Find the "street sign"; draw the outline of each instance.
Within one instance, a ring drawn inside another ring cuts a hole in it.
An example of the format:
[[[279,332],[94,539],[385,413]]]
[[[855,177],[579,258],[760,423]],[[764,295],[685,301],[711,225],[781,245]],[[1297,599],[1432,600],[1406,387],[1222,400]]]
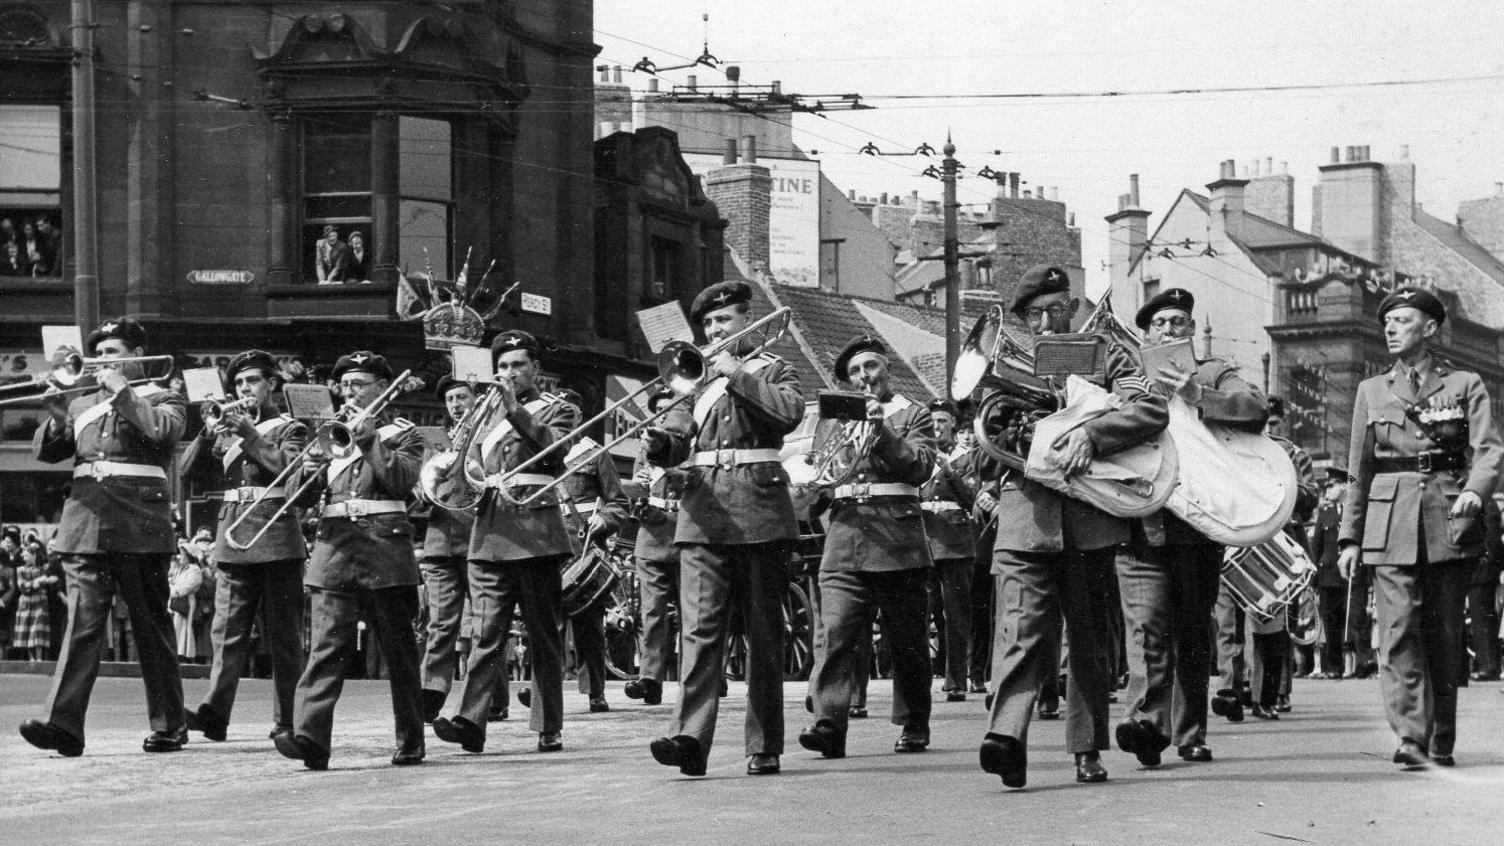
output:
[[[252,272],[244,270],[222,270],[193,270],[187,273],[187,280],[190,284],[205,285],[248,285],[256,278]]]
[[[523,311],[544,315],[551,315],[552,311],[551,300],[549,297],[533,294],[524,293],[520,296]]]

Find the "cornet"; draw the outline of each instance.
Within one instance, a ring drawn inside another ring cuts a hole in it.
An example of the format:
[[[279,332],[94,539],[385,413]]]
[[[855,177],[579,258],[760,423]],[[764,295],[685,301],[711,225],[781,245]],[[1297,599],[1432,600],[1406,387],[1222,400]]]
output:
[[[201,408],[200,413],[206,425],[212,429],[221,425],[226,414],[239,414],[249,416],[253,424],[260,422],[260,401],[255,397],[246,397],[233,401],[219,402],[212,400],[206,401]]]

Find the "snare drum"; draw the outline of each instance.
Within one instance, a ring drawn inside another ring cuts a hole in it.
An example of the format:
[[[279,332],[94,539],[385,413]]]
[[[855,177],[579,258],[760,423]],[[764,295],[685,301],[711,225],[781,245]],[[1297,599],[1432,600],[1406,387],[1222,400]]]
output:
[[[563,612],[568,616],[577,615],[608,595],[620,579],[610,560],[609,551],[592,544],[580,557],[565,567],[561,575]]]
[[[1281,531],[1267,542],[1251,547],[1230,547],[1226,550],[1221,571],[1221,579],[1236,603],[1246,612],[1263,622],[1271,621],[1302,593],[1314,576],[1316,568],[1300,545]]]

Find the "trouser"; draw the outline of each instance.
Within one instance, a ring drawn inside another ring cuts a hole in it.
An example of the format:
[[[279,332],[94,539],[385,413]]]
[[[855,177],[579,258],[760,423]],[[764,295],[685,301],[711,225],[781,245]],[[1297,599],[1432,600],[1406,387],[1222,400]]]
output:
[[[884,572],[822,571],[819,579],[826,633],[826,659],[821,664],[814,684],[815,718],[828,720],[844,733],[858,680],[853,659],[863,640],[871,642],[871,621],[874,610],[881,610],[883,631],[892,654],[894,695],[892,721],[896,725],[928,728],[931,707],[929,650],[926,629],[926,591],[928,568]]]
[[[527,630],[531,668],[530,728],[537,733],[555,733],[562,730],[563,627],[561,568],[571,557],[566,554],[499,562],[471,560],[468,570],[475,630],[458,714],[484,730],[497,685],[497,677],[506,673],[506,644],[515,610],[519,610]]]
[[[1061,698],[1065,691],[1065,678],[1068,670],[1062,658],[1063,651],[1066,644],[1067,636],[1062,617],[1057,632],[1050,638],[1044,662],[1047,667],[1053,667],[1055,671],[1045,673],[1039,691],[1038,712],[1058,712]]]
[[[638,558],[636,562],[641,615],[640,660],[639,676],[662,682],[667,678],[670,664],[675,657],[675,636],[671,608],[677,598],[679,587],[679,561],[677,557],[667,561],[654,561]]]
[[[414,584],[371,590],[339,590],[309,586],[312,649],[308,663],[297,685],[294,708],[294,731],[327,752],[331,747],[334,710],[343,689],[346,663],[354,651],[362,604],[370,611],[369,621],[387,665],[398,749],[412,749],[423,745],[424,729],[420,701],[420,661],[412,625],[418,611],[418,591]]]
[[[230,719],[242,671],[252,647],[252,631],[260,608],[263,641],[271,658],[274,684],[273,721],[275,727],[292,726],[296,686],[304,664],[301,637],[303,622],[303,559],[287,559],[253,564],[219,564],[215,600],[216,611],[213,623],[213,661],[208,690],[201,706],[227,723]]]
[[[1026,744],[1029,725],[1044,677],[1058,672],[1053,653],[1058,647],[1062,616],[1069,633],[1069,681],[1066,698],[1066,750],[1075,753],[1109,749],[1108,707],[1109,687],[1110,613],[1113,552],[1111,548],[1054,552],[996,551],[996,607],[993,677],[996,691],[987,732],[1013,737]]]
[[[707,758],[713,743],[724,671],[730,606],[736,600],[742,611],[747,641],[747,705],[744,754],[781,754],[784,746],[784,724],[782,707],[784,640],[782,601],[787,585],[786,572],[790,543],[782,540],[748,545],[688,544],[681,546],[680,610],[682,625],[681,694],[672,714],[667,734],[696,737]]]
[[[988,528],[980,532],[977,545],[978,553],[973,562],[970,613],[971,629],[970,633],[968,677],[973,684],[980,685],[988,681],[993,660],[992,649],[993,645],[995,585],[992,570],[993,546],[996,535],[996,528]]]
[[[597,602],[568,618],[573,634],[582,691],[592,698],[604,697],[606,672],[606,644],[604,632],[605,606],[602,602]]]
[[[1290,648],[1290,639],[1286,629],[1266,633],[1258,632],[1252,633],[1255,660],[1251,678],[1250,693],[1254,702],[1263,708],[1273,708],[1282,692],[1282,680],[1287,670]]]
[[[941,658],[944,674],[943,690],[965,692],[970,661],[969,649],[971,632],[971,600],[974,558],[936,560],[929,580],[931,613],[940,636]]]
[[[1244,643],[1245,639],[1244,612],[1237,604],[1225,584],[1221,582],[1219,570],[1219,581],[1213,612],[1217,658],[1218,677],[1217,694],[1241,697],[1245,673]]]
[[[1471,585],[1467,600],[1469,624],[1469,637],[1474,658],[1474,669],[1479,675],[1491,677],[1500,675],[1500,648],[1499,635],[1500,619],[1495,604],[1496,585],[1492,583]]]
[[[1211,651],[1207,632],[1217,594],[1223,547],[1209,544],[1158,547],[1136,544],[1119,551],[1116,561],[1124,615],[1127,622],[1129,679],[1125,720],[1149,720],[1164,739],[1180,746],[1205,743]]]
[[[1321,671],[1330,676],[1338,676],[1344,672],[1344,652],[1351,641],[1350,634],[1346,629],[1349,607],[1347,598],[1349,589],[1345,581],[1341,585],[1318,588],[1318,596],[1325,639],[1322,644]]]
[[[423,662],[423,688],[447,695],[451,688],[461,658],[457,646],[463,625],[468,586],[468,563],[462,555],[424,558],[422,568],[429,611]],[[509,696],[509,676],[504,663],[502,672],[497,675],[492,701],[496,708],[506,708]]]
[[[87,708],[98,671],[112,599],[117,590],[127,605],[146,692],[149,723],[154,732],[176,732],[184,726],[183,693],[172,623],[167,606],[169,554],[112,552],[96,554],[64,554],[61,560],[67,577],[67,624],[43,720],[83,741]]]
[[[1462,672],[1463,608],[1476,559],[1428,563],[1423,560],[1409,566],[1373,565],[1377,623],[1380,632],[1379,677],[1389,723],[1399,739],[1413,741],[1434,755],[1452,754],[1456,737],[1457,689]]]

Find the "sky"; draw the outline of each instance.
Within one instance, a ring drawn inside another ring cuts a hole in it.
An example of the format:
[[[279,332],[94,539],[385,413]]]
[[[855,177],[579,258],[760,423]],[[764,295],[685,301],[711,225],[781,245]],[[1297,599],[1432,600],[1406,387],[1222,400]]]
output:
[[[884,151],[910,150],[925,142],[939,149],[950,132],[966,175],[984,167],[1022,173],[1027,185],[1055,187],[1081,229],[1089,295],[1106,287],[1107,223],[1133,172],[1141,176],[1141,205],[1155,213],[1150,230],[1184,187],[1200,191],[1217,177],[1220,160],[1235,159],[1239,167],[1268,158],[1295,177],[1297,229],[1310,229],[1310,191],[1332,147],[1368,145],[1374,160],[1397,161],[1404,146],[1417,167],[1417,199],[1429,212],[1450,221],[1460,201],[1488,196],[1504,178],[1504,4],[1445,0],[1360,2],[1062,2],[842,0],[838,2],[686,0],[596,0],[597,63],[630,66],[645,56],[664,67],[698,56],[705,41],[722,66],[739,65],[743,85],[780,81],[786,94],[860,94],[873,110],[795,116],[795,143],[817,153],[823,170],[839,187],[869,196],[920,191],[923,198],[940,199],[940,182],[917,175],[933,161],[918,157],[871,157],[855,152],[870,141]],[[1143,92],[1320,85],[1302,90],[1079,97],[966,99],[954,95]],[[984,203],[996,191],[992,182],[968,177],[959,183],[960,203]],[[701,83],[725,83],[723,73],[702,67],[663,73],[666,86],[695,73]],[[645,90],[649,75],[629,72],[623,81]]]

